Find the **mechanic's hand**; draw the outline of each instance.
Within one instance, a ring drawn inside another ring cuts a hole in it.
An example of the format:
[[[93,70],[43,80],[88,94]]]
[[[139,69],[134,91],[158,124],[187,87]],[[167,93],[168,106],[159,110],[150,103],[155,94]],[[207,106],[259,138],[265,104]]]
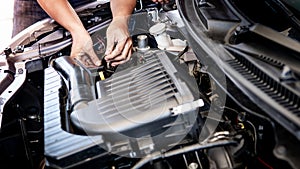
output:
[[[164,4],[166,4],[170,2],[169,0],[152,0],[152,2]]]
[[[90,68],[92,67],[96,67],[101,65],[101,61],[97,56],[93,48],[93,42],[88,32],[86,31],[80,33],[78,32],[74,33],[76,34],[72,34],[73,42],[71,52],[71,57],[76,60],[83,64],[85,66]]]
[[[113,66],[116,66],[120,64],[124,63],[130,59],[132,52],[132,40],[128,31],[128,22],[129,16],[122,16],[118,17],[114,17],[108,28],[106,33],[107,37],[107,46],[105,54],[105,60]]]

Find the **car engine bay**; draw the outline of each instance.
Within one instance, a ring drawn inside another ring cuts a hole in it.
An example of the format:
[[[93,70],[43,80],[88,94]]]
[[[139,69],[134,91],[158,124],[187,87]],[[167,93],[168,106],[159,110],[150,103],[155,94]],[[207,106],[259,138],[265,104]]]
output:
[[[270,0],[246,2],[238,0],[209,0],[191,1],[177,0],[163,5],[147,1],[139,0],[128,24],[133,44],[133,52],[130,61],[113,68],[103,60],[103,64],[97,68],[88,68],[79,63],[75,64],[69,56],[72,42],[71,34],[49,17],[26,29],[13,38],[10,45],[0,54],[0,127],[0,168],[49,169],[71,168],[138,169],[175,169],[179,168],[196,169],[297,169],[300,165],[300,116],[300,44],[298,38],[300,27],[297,23],[297,14],[286,16],[296,9],[288,8],[280,1]],[[104,56],[106,41],[106,30],[112,18],[108,2],[98,1],[79,7],[76,11],[92,38],[95,52],[100,58]],[[277,17],[277,21],[273,22],[269,19]]]

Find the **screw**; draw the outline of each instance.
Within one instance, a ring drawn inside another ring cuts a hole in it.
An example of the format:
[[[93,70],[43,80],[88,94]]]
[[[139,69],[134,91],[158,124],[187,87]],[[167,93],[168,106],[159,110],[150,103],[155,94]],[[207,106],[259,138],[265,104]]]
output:
[[[20,68],[19,70],[18,68],[18,73],[20,74],[24,74],[22,73],[24,72],[22,68]]]
[[[129,153],[130,157],[134,158],[135,156],[136,158],[136,153],[135,152],[131,152]]]
[[[199,165],[197,163],[193,162],[189,164],[191,165],[188,166],[188,169],[197,169]]]

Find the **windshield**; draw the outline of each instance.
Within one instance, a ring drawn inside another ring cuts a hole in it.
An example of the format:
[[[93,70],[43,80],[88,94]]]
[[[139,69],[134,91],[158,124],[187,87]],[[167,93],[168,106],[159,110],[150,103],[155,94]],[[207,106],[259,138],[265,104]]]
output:
[[[283,0],[284,4],[285,3],[299,12],[300,12],[300,0]]]
[[[293,34],[292,37],[299,40],[300,24],[300,0],[282,0],[284,1],[276,0],[254,0],[250,1],[238,0],[231,0],[232,4],[236,7],[242,15],[253,23],[259,23],[269,27],[280,32],[284,32],[292,29]]]

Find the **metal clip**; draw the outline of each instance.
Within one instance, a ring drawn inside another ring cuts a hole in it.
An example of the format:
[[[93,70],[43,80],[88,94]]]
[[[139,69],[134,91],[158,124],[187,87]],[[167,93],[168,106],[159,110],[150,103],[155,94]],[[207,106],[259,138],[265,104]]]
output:
[[[171,109],[171,116],[176,116],[180,114],[183,114],[192,110],[196,109],[196,108],[204,106],[204,103],[202,99],[199,99],[190,103],[186,103],[178,106]]]

